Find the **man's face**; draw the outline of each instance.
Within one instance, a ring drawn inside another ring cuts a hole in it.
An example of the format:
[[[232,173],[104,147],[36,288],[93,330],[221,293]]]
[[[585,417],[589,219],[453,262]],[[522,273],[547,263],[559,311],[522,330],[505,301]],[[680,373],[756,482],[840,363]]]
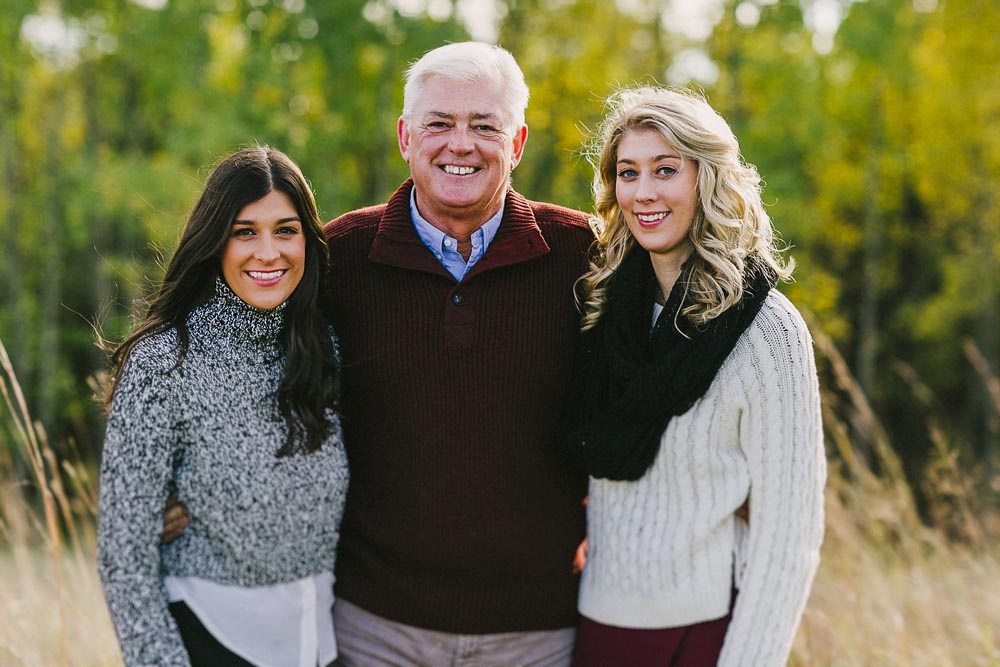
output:
[[[461,83],[434,75],[426,83],[421,97],[414,106],[409,122],[401,117],[397,127],[400,152],[409,165],[415,185],[417,206],[422,216],[432,223],[449,231],[474,231],[499,210],[507,188],[510,173],[520,160],[527,134],[527,127],[510,128],[512,121],[502,102],[502,87],[496,82]]]

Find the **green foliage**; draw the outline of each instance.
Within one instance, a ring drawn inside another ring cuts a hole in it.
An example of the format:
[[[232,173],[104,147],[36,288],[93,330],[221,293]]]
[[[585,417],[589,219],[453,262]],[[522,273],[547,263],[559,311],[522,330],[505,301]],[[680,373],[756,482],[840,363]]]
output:
[[[719,70],[715,80],[679,83],[699,87],[734,127],[746,160],[756,165],[766,181],[765,201],[799,268],[787,292],[840,347],[913,473],[919,471],[931,447],[927,418],[988,467],[995,460],[1000,432],[984,386],[984,370],[974,368],[962,346],[968,340],[994,370],[1000,360],[998,199],[996,181],[1000,168],[999,8],[981,0],[863,0],[848,2],[831,50],[817,49],[799,0],[728,0],[707,39],[685,33],[682,24],[665,19],[658,1],[594,2],[587,0],[508,0],[499,3],[498,42],[516,54],[532,89],[527,150],[514,180],[527,196],[589,210],[591,173],[579,150],[602,113],[601,99],[618,85],[669,81],[686,52],[701,51]],[[96,0],[43,3],[9,0],[0,7],[0,229],[7,240],[0,272],[0,328],[36,415],[60,443],[71,433],[87,455],[96,455],[103,422],[85,380],[106,363],[93,344],[92,322],[115,340],[129,328],[129,314],[154,282],[214,161],[250,141],[270,144],[289,152],[309,177],[325,217],[384,200],[407,174],[394,137],[404,68],[429,48],[469,37],[455,15],[442,20],[402,12],[392,0],[228,0],[168,2],[158,11],[139,3]],[[41,16],[64,31],[65,50],[26,36]],[[924,384],[932,400],[914,398],[914,377]]]
[[[12,241],[0,271],[7,287],[0,298],[0,335],[7,343],[35,413],[60,442],[71,433],[95,456],[103,424],[85,380],[107,363],[94,344],[94,324],[109,341],[121,340],[155,282],[213,163],[236,148],[256,141],[284,149],[304,167],[326,216],[385,198],[407,175],[394,141],[395,121],[401,104],[400,75],[407,62],[442,42],[468,38],[456,21],[437,22],[388,10],[375,21],[365,18],[366,2],[318,3],[221,0],[214,2],[169,2],[159,11],[134,3],[101,2],[51,3],[40,9],[32,3],[5,3],[0,10],[0,71],[4,84],[0,93],[0,227]],[[21,28],[35,24],[44,17],[63,43],[78,39],[78,48],[61,51],[44,35],[33,42]]]

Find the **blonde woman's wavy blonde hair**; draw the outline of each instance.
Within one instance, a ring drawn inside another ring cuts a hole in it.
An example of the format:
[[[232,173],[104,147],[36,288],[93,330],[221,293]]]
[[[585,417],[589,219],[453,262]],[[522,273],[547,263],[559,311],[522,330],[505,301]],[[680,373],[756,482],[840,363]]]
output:
[[[697,210],[688,234],[694,247],[692,268],[681,314],[699,328],[742,299],[744,266],[752,256],[775,272],[778,278],[789,281],[795,262],[782,260],[772,225],[761,200],[761,179],[755,167],[743,161],[736,138],[726,121],[696,92],[673,88],[645,87],[620,89],[606,100],[606,114],[584,151],[595,172],[592,186],[596,216],[592,221],[597,237],[595,258],[577,284],[577,300],[583,315],[580,328],[585,331],[596,325],[606,308],[608,282],[635,243],[616,198],[617,152],[621,140],[629,131],[655,131],[686,160],[697,166]]]

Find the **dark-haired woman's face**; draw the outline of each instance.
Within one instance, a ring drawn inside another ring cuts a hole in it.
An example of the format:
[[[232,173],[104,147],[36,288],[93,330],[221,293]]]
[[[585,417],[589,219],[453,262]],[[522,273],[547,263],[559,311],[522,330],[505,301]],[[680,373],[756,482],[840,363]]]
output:
[[[232,224],[229,237],[222,252],[222,274],[231,290],[247,304],[260,309],[273,309],[288,299],[300,282],[305,268],[306,242],[299,216],[294,206],[284,193],[274,190],[240,210]]]

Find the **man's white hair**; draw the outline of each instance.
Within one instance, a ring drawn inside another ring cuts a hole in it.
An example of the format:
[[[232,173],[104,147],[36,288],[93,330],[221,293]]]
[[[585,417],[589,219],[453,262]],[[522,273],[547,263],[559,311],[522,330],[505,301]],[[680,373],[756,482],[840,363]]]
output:
[[[409,66],[404,76],[404,99],[402,117],[409,122],[414,107],[423,94],[425,84],[431,77],[438,76],[454,81],[469,83],[486,81],[499,82],[503,91],[502,104],[512,123],[510,130],[516,130],[525,124],[525,116],[529,95],[523,72],[510,52],[496,45],[472,41],[449,44],[433,49]]]

